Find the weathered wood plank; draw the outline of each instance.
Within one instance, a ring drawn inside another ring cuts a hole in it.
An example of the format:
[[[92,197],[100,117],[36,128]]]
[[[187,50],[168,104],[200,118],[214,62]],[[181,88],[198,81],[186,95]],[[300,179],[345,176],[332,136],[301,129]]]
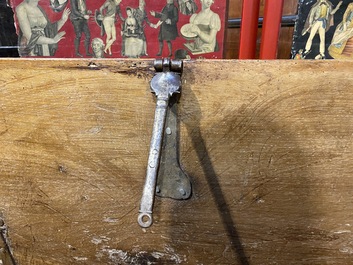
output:
[[[157,199],[155,206],[155,223],[150,229],[142,230],[136,222],[139,202],[143,185],[154,109],[154,97],[150,95],[148,82],[153,73],[152,61],[96,61],[98,68],[88,67],[89,61],[79,60],[0,60],[1,73],[0,80],[0,179],[2,184],[0,211],[7,225],[12,249],[19,264],[328,264],[350,264],[353,253],[352,157],[353,111],[351,104],[353,99],[351,63],[335,61],[310,62],[280,61],[202,61],[185,63],[183,93],[180,103],[181,137],[181,163],[192,179],[194,191],[191,200],[178,202],[166,199]]]

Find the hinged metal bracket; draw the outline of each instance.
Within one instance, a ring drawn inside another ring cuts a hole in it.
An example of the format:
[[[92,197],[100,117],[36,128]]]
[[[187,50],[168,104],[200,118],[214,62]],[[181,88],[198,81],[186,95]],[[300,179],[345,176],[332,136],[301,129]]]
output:
[[[174,61],[167,58],[153,62],[157,74],[152,78],[150,85],[152,91],[157,97],[155,113],[149,154],[147,166],[145,183],[141,200],[138,218],[138,222],[140,226],[145,228],[151,226],[153,221],[152,214],[155,194],[164,197],[168,197],[176,199],[187,199],[191,194],[191,184],[188,178],[179,166],[179,152],[177,108],[177,103],[175,95],[180,94],[181,84],[181,76],[183,69],[183,62],[178,60]]]

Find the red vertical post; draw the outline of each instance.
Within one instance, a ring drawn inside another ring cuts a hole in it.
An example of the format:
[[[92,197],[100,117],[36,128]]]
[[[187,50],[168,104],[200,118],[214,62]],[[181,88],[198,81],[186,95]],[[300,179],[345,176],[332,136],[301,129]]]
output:
[[[242,8],[241,25],[240,36],[239,59],[255,59],[256,51],[257,32],[258,28],[258,21],[260,5],[260,0],[242,0]]]
[[[265,3],[264,14],[264,18],[262,32],[260,50],[260,59],[277,59],[277,53],[279,34],[281,26],[282,13],[284,0],[266,0]]]

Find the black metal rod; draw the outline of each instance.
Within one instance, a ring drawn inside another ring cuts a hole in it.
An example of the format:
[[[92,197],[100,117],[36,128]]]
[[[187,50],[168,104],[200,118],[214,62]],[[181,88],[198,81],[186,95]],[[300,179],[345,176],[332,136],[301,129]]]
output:
[[[294,26],[296,21],[298,17],[297,15],[285,15],[287,16],[282,16],[281,25],[283,27],[290,27]],[[228,28],[240,28],[241,26],[241,18],[232,18],[228,19]],[[258,22],[258,27],[261,28],[263,23],[263,17],[259,17]]]

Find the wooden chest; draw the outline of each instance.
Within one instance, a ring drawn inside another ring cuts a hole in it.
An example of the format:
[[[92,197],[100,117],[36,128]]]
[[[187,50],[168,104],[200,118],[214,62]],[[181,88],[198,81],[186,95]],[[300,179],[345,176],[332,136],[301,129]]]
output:
[[[185,61],[182,94],[179,105],[180,133],[180,162],[192,181],[193,193],[189,200],[179,201],[157,198],[154,207],[154,223],[149,229],[141,229],[137,223],[138,208],[144,182],[156,98],[150,93],[149,82],[154,73],[152,61],[108,60],[94,61],[95,65],[87,60],[44,60],[2,59],[0,63],[1,70],[0,83],[0,211],[5,224],[3,231],[15,260],[19,264],[277,264],[351,264],[353,259],[353,140],[353,113],[352,62],[328,61]],[[3,242],[3,264],[12,264]]]

